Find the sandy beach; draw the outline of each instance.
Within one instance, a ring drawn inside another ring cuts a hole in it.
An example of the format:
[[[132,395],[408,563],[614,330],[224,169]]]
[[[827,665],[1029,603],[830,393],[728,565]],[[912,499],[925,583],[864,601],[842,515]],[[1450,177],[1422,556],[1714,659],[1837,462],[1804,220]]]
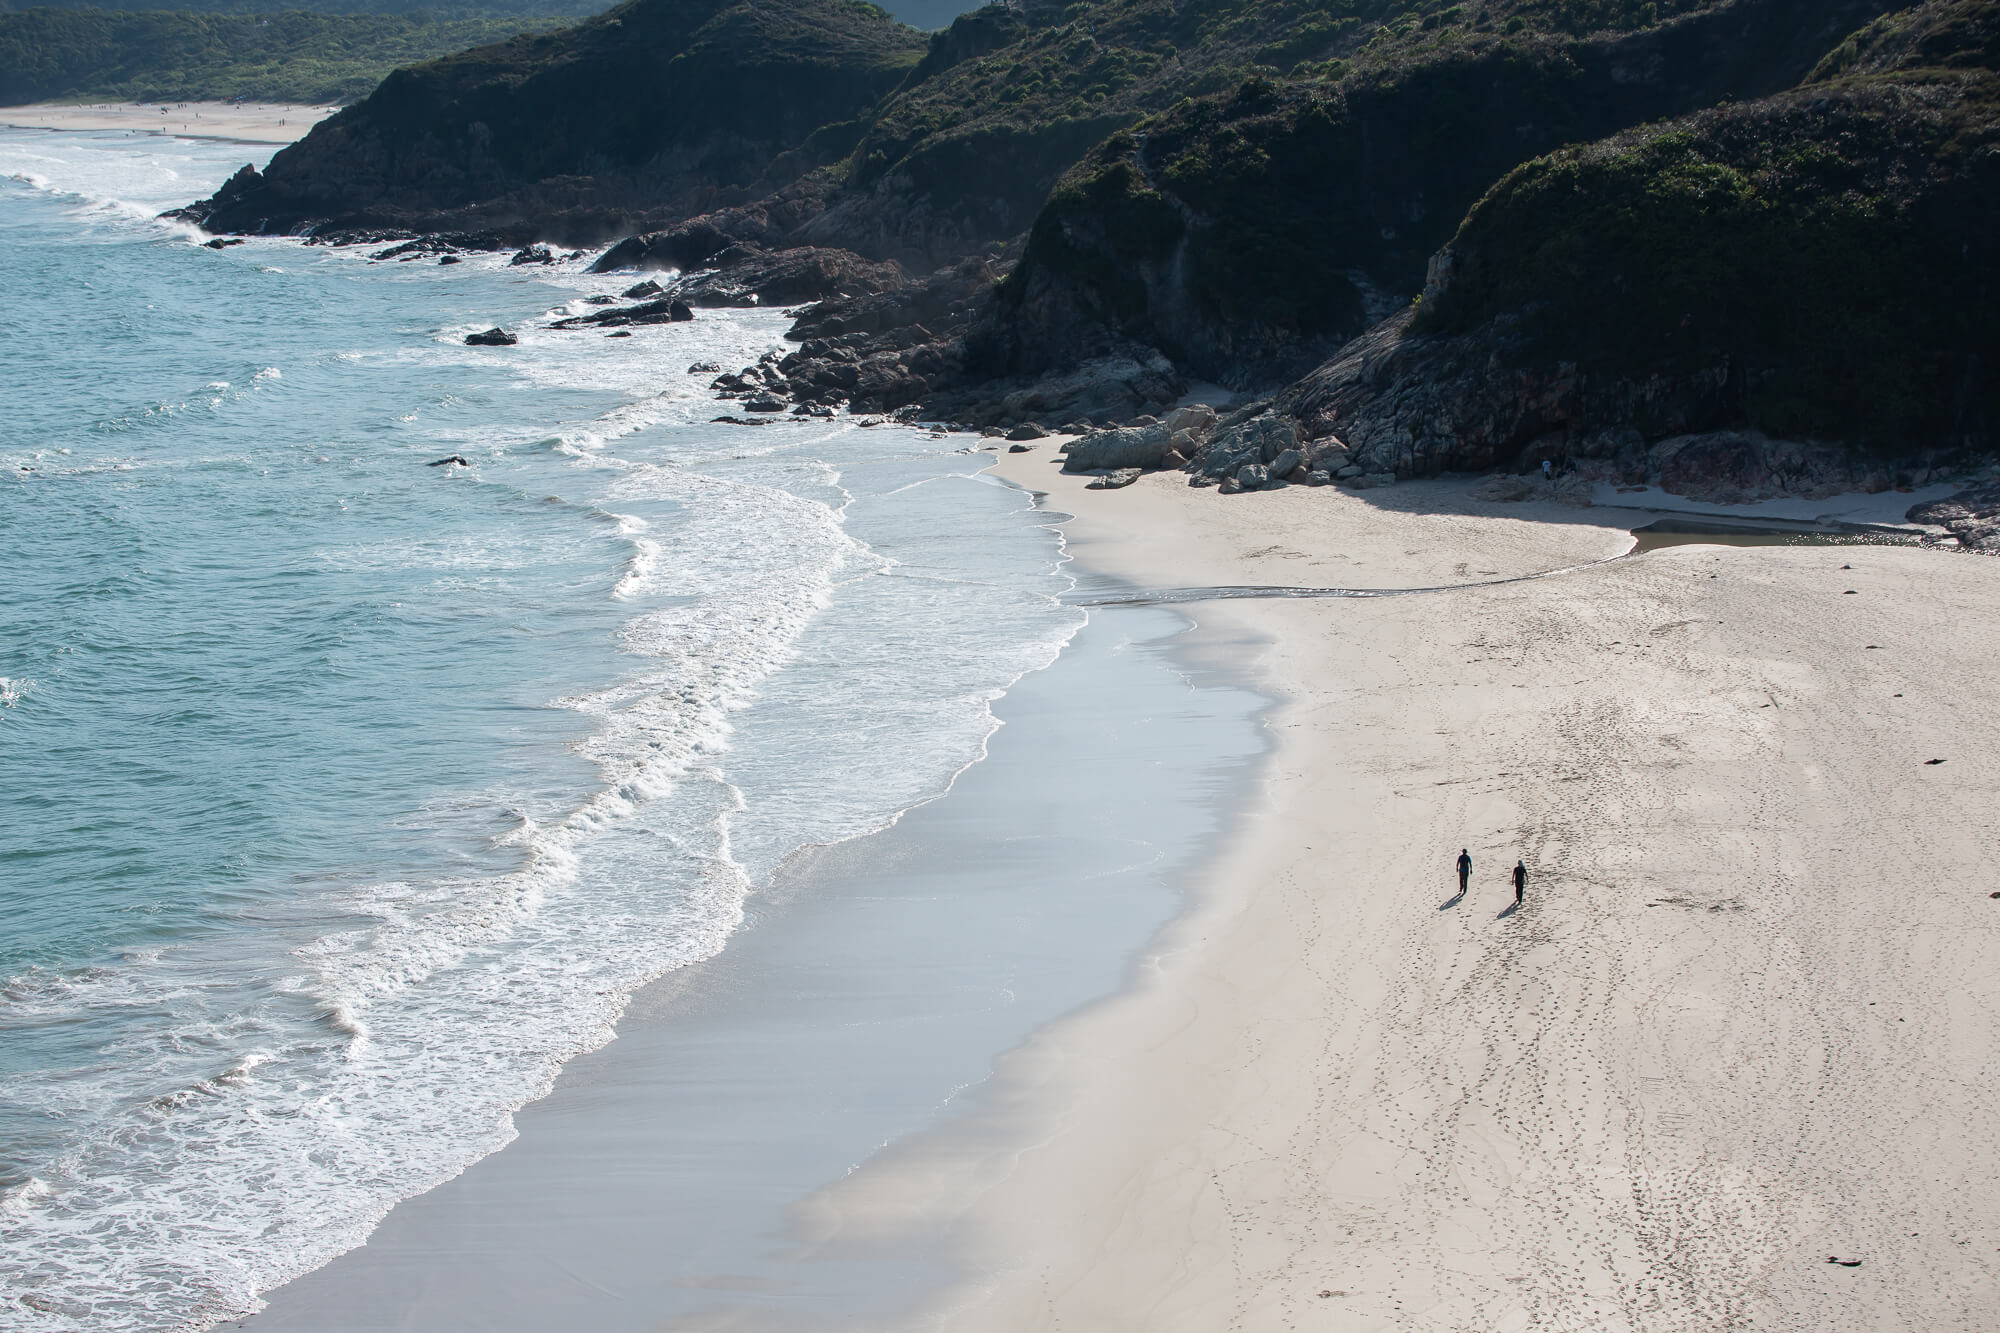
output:
[[[1168,472],[1121,491],[1086,492],[1045,447],[1001,460],[1001,474],[1047,492],[1082,563],[1143,587],[1268,584],[1389,589],[1473,582],[1585,564],[1559,576],[1409,596],[1212,602],[1188,608],[1207,631],[1233,633],[1281,704],[1269,723],[1277,750],[1194,910],[1157,941],[1134,988],[1045,1030],[1003,1059],[975,1114],[886,1152],[810,1202],[805,1223],[828,1253],[955,1227],[970,1279],[917,1323],[948,1330],[1576,1330],[1986,1328],[2000,1321],[2000,1095],[1996,1095],[1995,749],[2000,727],[1992,664],[2000,563],[1967,554],[1877,546],[1673,547],[1628,560],[1630,512],[1471,502],[1466,482],[1431,482],[1354,495],[1306,489],[1222,498]],[[1469,895],[1459,898],[1452,863],[1463,845],[1476,862]],[[1518,911],[1508,873],[1518,856],[1531,875]]]
[[[254,143],[288,144],[302,138],[314,125],[340,108],[329,106],[302,106],[192,102],[163,104],[37,104],[0,109],[0,125],[9,128],[157,133]]]

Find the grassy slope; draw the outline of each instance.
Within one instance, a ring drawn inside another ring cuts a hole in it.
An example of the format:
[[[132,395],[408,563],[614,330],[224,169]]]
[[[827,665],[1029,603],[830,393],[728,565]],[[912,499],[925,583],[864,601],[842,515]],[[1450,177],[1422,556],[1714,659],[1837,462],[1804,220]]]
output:
[[[335,15],[289,12],[258,15],[224,15],[161,11],[135,12],[44,8],[0,14],[0,104],[15,105],[48,100],[222,100],[239,97],[264,101],[333,102],[361,98],[393,68],[563,21],[549,16],[443,20],[397,15]]]
[[[1981,436],[2000,412],[1999,247],[1992,226],[2000,198],[2000,0],[1938,0],[1880,21],[1836,50],[1798,91],[1753,104],[1726,107],[1537,160],[1508,175],[1468,216],[1453,243],[1455,274],[1418,326],[1431,332],[1470,333],[1501,319],[1513,326],[1515,355],[1530,361],[1568,360],[1607,374],[1673,373],[1726,358],[1742,370],[1744,419],[1781,436],[1827,438],[1892,449]]]

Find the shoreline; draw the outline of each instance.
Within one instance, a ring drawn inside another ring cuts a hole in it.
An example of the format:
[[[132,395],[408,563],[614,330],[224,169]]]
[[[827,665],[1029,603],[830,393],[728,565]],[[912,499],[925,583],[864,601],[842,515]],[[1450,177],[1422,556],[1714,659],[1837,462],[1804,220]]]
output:
[[[1254,678],[1279,695],[1267,778],[1193,905],[1163,933],[1126,991],[1035,1034],[951,1126],[893,1147],[816,1200],[826,1246],[951,1231],[967,1278],[908,1327],[959,1330],[1428,1329],[1874,1328],[1890,1312],[1927,1327],[2000,1318],[2000,1181],[1985,1149],[2000,1123],[1975,1074],[2000,1029],[1985,849],[2000,830],[1982,756],[2000,741],[2000,697],[1987,679],[2000,565],[1958,553],[1889,546],[1680,546],[1538,580],[1392,598],[1207,602],[1183,606],[1204,627],[1255,644]],[[1144,587],[1246,584],[1437,585],[1448,574],[1520,574],[1630,547],[1623,516],[1470,500],[1463,482],[1408,483],[1367,497],[1295,490],[1215,502],[1169,473],[1095,493],[1040,451],[1001,457],[995,470],[1075,515],[1064,531],[1079,564]],[[1464,844],[1476,859],[1472,895],[1457,899],[1449,863]],[[1531,866],[1528,900],[1517,912],[1503,876],[1517,855]]]
[[[801,853],[749,907],[749,918],[719,956],[654,981],[634,998],[611,1043],[564,1066],[553,1092],[515,1113],[518,1139],[434,1189],[398,1204],[363,1245],[267,1294],[263,1312],[222,1325],[261,1331],[356,1330],[473,1322],[493,1329],[713,1327],[882,1327],[944,1285],[952,1273],[938,1245],[809,1254],[788,1240],[801,1202],[862,1164],[884,1144],[927,1129],[986,1077],[993,1056],[1059,1016],[1119,988],[1135,951],[1176,912],[1198,835],[1235,807],[1236,770],[1261,763],[1266,740],[1254,717],[1269,704],[1191,659],[1186,617],[1168,608],[1097,611],[1052,666],[1024,677],[993,705],[1002,726],[953,786],[870,835]],[[1146,719],[1162,720],[1146,771],[1133,774],[1113,735]]]
[[[304,137],[317,123],[341,108],[330,106],[288,105],[253,103],[191,102],[166,104],[116,103],[46,103],[0,108],[0,128],[88,132],[123,131],[168,137],[209,139],[250,144],[290,144]]]

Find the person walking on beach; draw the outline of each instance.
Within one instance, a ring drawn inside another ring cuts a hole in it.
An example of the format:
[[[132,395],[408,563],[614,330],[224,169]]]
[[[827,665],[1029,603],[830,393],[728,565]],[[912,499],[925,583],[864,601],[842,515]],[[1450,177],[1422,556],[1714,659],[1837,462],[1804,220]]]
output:
[[[1462,849],[1456,863],[1459,881],[1459,897],[1464,897],[1468,890],[1469,878],[1472,867],[1472,862],[1467,849]]]
[[[1548,459],[1544,459],[1541,463],[1541,470],[1545,483],[1553,483],[1553,466],[1552,461]]]
[[[1523,861],[1517,860],[1517,865],[1512,869],[1515,892],[1515,900],[1517,907],[1523,903],[1525,886],[1527,879],[1527,872]]]

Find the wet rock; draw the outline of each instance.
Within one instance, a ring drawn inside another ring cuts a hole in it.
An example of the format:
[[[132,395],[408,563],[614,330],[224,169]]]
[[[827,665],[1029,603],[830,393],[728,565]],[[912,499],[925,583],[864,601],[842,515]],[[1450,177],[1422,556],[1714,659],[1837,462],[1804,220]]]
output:
[[[430,462],[425,466],[432,467],[438,467],[454,465],[459,466],[470,466],[469,462],[463,456],[456,454]]]
[[[545,244],[536,243],[521,247],[509,260],[510,266],[549,265],[557,261],[557,255]]]
[[[463,262],[460,256],[456,255],[448,254],[440,257],[438,261],[440,266],[446,266],[459,264]]]
[[[226,248],[245,244],[244,240],[240,238],[233,238],[217,237],[203,243],[206,248],[219,251]]]
[[[744,404],[744,410],[761,413],[771,413],[782,412],[787,405],[781,399],[768,395],[764,395],[748,399]]]
[[[677,299],[669,302],[668,309],[669,321],[675,323],[692,321],[695,317],[692,308],[686,303]]]
[[[640,282],[624,290],[621,295],[625,300],[642,300],[657,297],[664,294],[665,290],[659,282],[649,279]]]
[[[480,346],[512,346],[517,344],[518,338],[513,334],[499,327],[494,327],[482,332],[467,335],[464,339],[465,345]]]
[[[720,372],[721,368],[718,363],[703,361],[691,364],[688,368],[686,373],[693,375],[708,374],[712,375]]]

